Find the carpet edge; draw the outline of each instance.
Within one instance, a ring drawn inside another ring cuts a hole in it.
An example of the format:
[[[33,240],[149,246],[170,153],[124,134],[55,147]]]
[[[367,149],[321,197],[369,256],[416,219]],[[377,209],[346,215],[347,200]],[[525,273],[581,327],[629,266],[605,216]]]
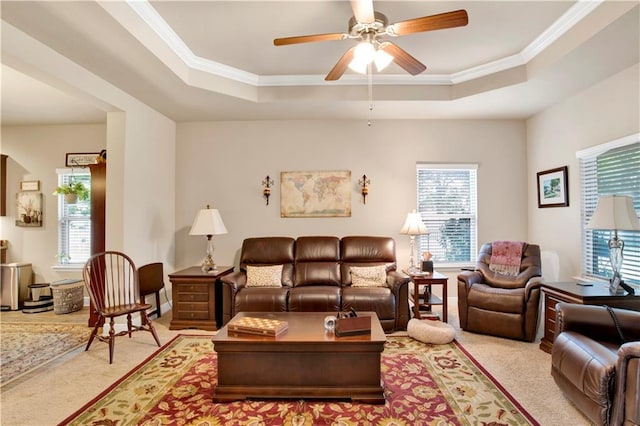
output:
[[[161,352],[178,339],[184,336],[205,337],[205,335],[196,335],[178,334],[148,356],[143,361],[139,362],[136,366],[114,382],[77,410],[57,424],[60,426],[68,425],[72,421],[81,413],[87,410],[91,406],[93,405],[120,384],[125,381],[139,370]]]
[[[516,408],[520,410],[524,417],[531,422],[533,426],[540,426],[539,422],[529,413],[497,379],[483,366],[481,364],[456,338],[453,342],[484,375],[503,393]]]

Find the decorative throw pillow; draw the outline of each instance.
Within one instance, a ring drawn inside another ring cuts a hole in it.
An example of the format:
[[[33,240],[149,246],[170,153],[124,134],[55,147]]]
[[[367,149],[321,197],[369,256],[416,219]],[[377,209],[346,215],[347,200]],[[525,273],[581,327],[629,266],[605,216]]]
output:
[[[377,265],[379,266],[361,267],[350,266],[350,270],[351,278],[353,287],[386,287],[386,269],[385,265]]]
[[[263,266],[253,266],[247,265],[247,278],[246,287],[282,287],[282,275],[283,265]]]

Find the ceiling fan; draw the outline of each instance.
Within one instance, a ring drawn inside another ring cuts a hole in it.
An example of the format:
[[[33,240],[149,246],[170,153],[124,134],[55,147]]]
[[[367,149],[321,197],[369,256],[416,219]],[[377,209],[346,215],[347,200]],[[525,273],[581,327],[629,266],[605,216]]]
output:
[[[373,0],[351,0],[351,5],[354,15],[349,21],[349,33],[332,33],[276,38],[273,42],[275,46],[279,46],[321,41],[343,40],[347,39],[360,40],[359,44],[349,49],[338,61],[326,76],[324,80],[331,81],[338,80],[344,73],[348,67],[365,74],[370,64],[374,61],[379,71],[392,61],[412,75],[417,75],[425,70],[426,66],[397,45],[385,39],[386,36],[393,37],[416,33],[463,26],[468,25],[468,16],[466,10],[460,10],[427,16],[389,24],[386,16],[373,10]]]

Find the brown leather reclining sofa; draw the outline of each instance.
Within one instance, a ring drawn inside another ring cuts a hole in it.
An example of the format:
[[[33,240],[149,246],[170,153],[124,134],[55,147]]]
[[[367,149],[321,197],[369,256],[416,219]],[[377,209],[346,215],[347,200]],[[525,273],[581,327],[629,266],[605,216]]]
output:
[[[559,303],[555,305],[556,313],[556,330],[551,359],[552,366],[551,373],[555,381],[566,397],[596,425],[640,425],[640,312],[613,308],[615,319],[604,306],[599,306]]]
[[[296,239],[287,237],[262,237],[244,239],[240,257],[240,270],[222,277],[222,320],[224,325],[239,312],[332,312],[347,311],[352,308],[358,311],[375,311],[385,332],[405,330],[409,319],[408,290],[409,277],[396,270],[395,241],[390,237],[350,236],[341,238],[330,236],[303,236]],[[281,287],[247,287],[247,266],[282,265]],[[377,287],[352,287],[351,267],[368,267],[386,265],[386,285]]]

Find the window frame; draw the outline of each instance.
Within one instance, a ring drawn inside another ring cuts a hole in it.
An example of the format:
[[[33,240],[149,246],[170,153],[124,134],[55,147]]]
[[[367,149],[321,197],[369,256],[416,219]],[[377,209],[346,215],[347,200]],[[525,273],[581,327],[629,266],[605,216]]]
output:
[[[593,214],[600,196],[609,195],[629,195],[633,197],[636,214],[640,211],[640,186],[633,187],[627,183],[635,179],[625,179],[622,190],[599,192],[598,187],[598,178],[597,159],[609,154],[614,155],[613,151],[625,148],[635,149],[634,145],[640,144],[640,132],[616,140],[578,151],[576,155],[580,162],[581,216],[581,274],[588,279],[597,280],[609,280],[612,274],[610,262],[608,258],[608,249],[604,252],[602,241],[608,240],[611,236],[611,231],[587,229],[587,225]],[[637,242],[640,238],[640,231],[618,231],[619,237],[625,241],[625,258],[623,262],[622,277],[631,284],[640,285],[640,246]],[[634,174],[634,170],[630,168],[629,172]],[[593,265],[602,264],[601,268]],[[626,258],[632,253],[630,260]]]
[[[64,195],[58,193],[57,218],[57,250],[56,254],[57,262],[57,267],[64,267],[68,268],[81,267],[90,256],[91,248],[91,211],[90,198],[85,201],[78,200],[74,206],[78,206],[79,210],[84,209],[88,214],[69,215],[69,205],[65,200]],[[69,261],[68,254],[72,251],[70,248],[71,238],[69,237],[71,233],[69,226],[75,223],[80,223],[87,227],[86,236],[86,242],[81,243],[87,254],[86,258],[82,258],[76,261],[72,257]],[[75,169],[66,168],[62,169],[56,169],[57,179],[57,187],[67,182],[71,176],[79,176],[83,177],[83,182],[91,192],[91,175],[89,171],[78,171]]]
[[[442,223],[453,218],[470,220],[470,236],[468,246],[464,249],[468,251],[468,257],[463,260],[455,261],[439,258],[436,253],[433,259],[440,269],[467,267],[474,264],[477,256],[478,238],[478,171],[479,165],[475,163],[440,163],[418,162],[416,166],[416,186],[417,206],[416,210],[421,216],[425,225],[429,231],[429,235],[421,235],[416,238],[417,257],[421,258],[422,252],[428,250],[434,253],[438,252],[433,248],[439,244],[440,239],[434,237],[441,234]],[[460,212],[447,214],[432,214],[421,207],[421,183],[420,170],[450,170],[457,173],[467,170],[470,174],[468,182],[470,186],[468,200],[469,212],[465,213]]]

